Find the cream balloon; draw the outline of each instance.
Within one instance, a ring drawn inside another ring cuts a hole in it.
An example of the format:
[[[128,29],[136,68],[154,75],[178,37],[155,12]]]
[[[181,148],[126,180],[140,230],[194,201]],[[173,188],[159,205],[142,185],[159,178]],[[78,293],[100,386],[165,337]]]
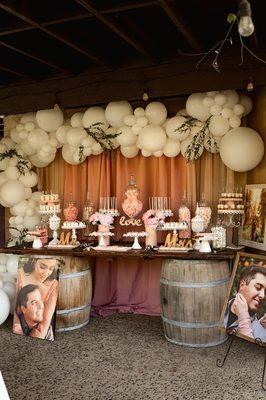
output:
[[[9,166],[13,167],[17,166],[18,162],[18,158],[17,157],[13,157],[9,159],[8,164]]]
[[[182,109],[180,109],[176,114],[176,116],[187,116],[188,115],[186,109],[184,108]]]
[[[209,127],[209,131],[215,136],[222,136],[228,132],[229,128],[229,124],[228,119],[225,118],[221,116],[212,116],[210,120]]]
[[[204,106],[208,107],[212,107],[210,106],[214,105],[214,98],[212,97],[206,96],[203,100],[203,102],[202,100]]]
[[[103,149],[99,143],[95,142],[92,147],[92,154],[94,155],[98,155],[102,153],[103,151]]]
[[[219,93],[214,96],[214,100],[215,104],[222,106],[225,104],[227,99],[225,95],[220,93]]]
[[[19,215],[18,214],[15,218],[15,221],[16,225],[20,225],[23,224],[24,219],[23,216]]]
[[[128,126],[124,126],[120,128],[119,128],[117,132],[118,136],[116,138],[117,142],[122,146],[131,146],[135,145],[137,139],[136,135],[132,132],[132,129]]]
[[[223,90],[221,93],[225,95],[226,95],[226,100],[225,107],[227,107],[232,108],[235,104],[239,103],[239,97],[238,93],[234,90]]]
[[[118,128],[124,125],[124,118],[129,115],[133,114],[133,111],[131,106],[129,102],[125,101],[117,101],[113,102],[109,102],[105,110],[105,117],[108,122],[112,127],[116,127]]]
[[[18,125],[17,123],[16,129],[19,133],[20,132],[25,129],[24,126],[24,124],[19,123]]]
[[[35,154],[30,156],[30,159],[33,165],[39,168],[42,168],[47,166],[48,165],[53,161],[54,157],[50,157],[46,159],[46,161],[41,160],[37,154]]]
[[[132,125],[136,124],[137,119],[135,115],[129,115],[125,117],[124,120],[124,124],[128,126],[134,126]]]
[[[48,134],[44,130],[37,128],[28,133],[29,134],[27,140],[30,145],[33,149],[37,150],[42,147],[48,142],[49,138]]]
[[[215,116],[221,114],[222,110],[222,107],[220,105],[216,104],[215,103],[212,107],[211,105],[210,111],[211,115]]]
[[[86,128],[96,129],[96,127],[92,127],[92,125],[97,124],[97,127],[105,131],[108,127],[108,123],[105,116],[105,111],[102,107],[94,106],[95,107],[91,107],[86,110],[83,116],[83,126]]]
[[[165,146],[163,150],[163,154],[168,157],[175,157],[179,154],[181,149],[181,145],[179,141],[175,141],[170,138],[167,138],[167,141]]]
[[[24,217],[26,215],[26,211],[28,207],[28,203],[27,200],[22,200],[11,208],[10,210],[13,215],[20,216]]]
[[[144,108],[140,107],[138,107],[134,110],[134,114],[138,119],[138,117],[142,117],[145,116],[145,112]]]
[[[9,179],[7,177],[5,173],[6,172],[1,172],[0,175],[0,186]]]
[[[31,112],[23,114],[20,121],[23,124],[27,124],[25,123],[31,122],[36,123],[36,113],[34,112]]]
[[[24,199],[25,193],[24,185],[21,182],[13,180],[8,180],[1,185],[0,190],[0,197],[3,201],[8,207],[12,207],[17,204]]]
[[[10,312],[10,301],[8,296],[5,292],[4,290],[0,289],[0,306],[1,304],[0,311],[0,325],[2,325],[6,320],[7,319]]]
[[[17,255],[9,255],[7,259],[6,267],[9,274],[14,275],[16,276],[17,274],[19,260],[19,256]]]
[[[227,107],[224,107],[221,112],[222,117],[229,119],[230,118],[234,115],[234,113],[232,109]]]
[[[239,98],[239,104],[241,104],[244,108],[243,116],[245,116],[250,113],[253,107],[253,103],[250,97],[249,97],[245,95],[240,95]]]
[[[19,132],[15,129],[17,128],[13,128],[12,130],[11,128],[10,135],[11,139],[16,143],[18,143],[22,142],[23,139],[20,137]]]
[[[133,125],[132,128],[132,132],[136,135],[137,135],[141,132],[142,128],[141,126],[137,125]]]
[[[26,229],[31,230],[35,230],[37,225],[39,225],[40,221],[40,217],[37,215],[33,215],[35,216],[25,216],[24,219],[24,225]]]
[[[38,183],[38,176],[34,171],[30,171],[28,172],[27,172],[23,175],[20,176],[19,181],[26,187],[30,188],[36,186]]]
[[[153,156],[157,157],[161,157],[163,155],[163,151],[159,150],[160,151],[153,152]]]
[[[234,114],[237,116],[241,117],[243,114],[245,110],[244,106],[241,104],[236,104],[233,109]]]
[[[41,110],[37,111],[36,116],[36,120],[39,127],[45,131],[49,132],[54,131],[56,131],[63,123],[64,119],[62,111],[59,109],[44,109],[46,110]]]
[[[27,187],[25,187],[25,198],[26,200],[30,198],[32,195],[32,189]]]
[[[81,144],[82,146],[87,147],[91,147],[95,142],[94,138],[88,135],[87,134],[86,138],[82,139]]]
[[[5,173],[8,179],[13,180],[17,180],[19,178],[20,174],[18,168],[13,166],[10,166],[6,168]]]
[[[26,123],[25,124],[25,130],[29,132],[36,128],[36,125],[32,122],[28,122]]]
[[[74,161],[74,160],[73,156],[75,151],[75,147],[68,145],[70,144],[65,144],[62,148],[62,156],[64,160],[68,163],[72,165],[77,165],[78,163]]]
[[[152,125],[162,125],[165,121],[167,117],[167,110],[164,104],[160,102],[156,101],[155,101],[148,104],[145,110],[145,115],[148,119],[149,123]]]
[[[138,154],[139,150],[135,145],[131,146],[122,146],[121,145],[120,150],[124,157],[128,158],[132,158],[136,156]]]
[[[203,122],[205,122],[210,116],[211,115],[209,107],[208,107],[203,104],[203,100],[206,96],[205,93],[192,93],[188,98],[186,102],[186,110],[188,114],[192,117],[197,119]]]
[[[152,153],[143,149],[141,151],[142,156],[147,157],[148,157],[152,155]]]
[[[148,126],[144,127],[139,135],[138,139],[138,143],[141,148],[150,152],[155,152],[163,149],[166,143],[166,135],[165,130],[161,127],[157,125],[146,125]]]
[[[23,141],[20,145],[21,150],[27,155],[30,156],[34,155],[36,153],[36,149],[31,146],[28,140],[24,140],[26,141]]]
[[[264,151],[264,144],[262,139],[258,133],[254,130],[250,128],[243,127],[239,127],[229,131],[222,139],[220,143],[220,155],[225,165],[234,171],[241,172],[248,171],[254,168],[259,164],[263,157]]]
[[[187,119],[182,116],[176,116],[174,117],[169,119],[167,123],[166,124],[166,132],[167,134],[171,139],[181,141],[186,139],[189,135],[191,131],[191,129],[187,124],[187,129],[186,126],[186,120]],[[182,130],[178,129],[182,126],[183,126]]]
[[[83,113],[79,112],[73,114],[70,120],[70,123],[73,128],[79,128],[83,127]]]
[[[239,127],[241,124],[241,120],[237,115],[233,115],[229,120],[230,127],[235,128]]]
[[[142,128],[148,125],[149,121],[147,117],[143,116],[144,117],[138,117],[136,120],[136,125],[140,126]]]
[[[62,125],[57,129],[55,134],[56,136],[56,138],[60,143],[65,144],[67,143],[67,133],[71,128],[71,126],[69,125]]]
[[[67,142],[69,145],[77,147],[81,145],[82,140],[87,138],[88,135],[84,128],[72,128],[67,132],[66,136]]]

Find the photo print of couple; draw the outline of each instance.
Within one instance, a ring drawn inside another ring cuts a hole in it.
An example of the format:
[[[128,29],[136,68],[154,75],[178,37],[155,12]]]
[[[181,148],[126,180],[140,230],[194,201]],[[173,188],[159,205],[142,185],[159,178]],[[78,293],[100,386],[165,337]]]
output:
[[[39,256],[33,257],[21,257],[17,274],[16,293],[13,327],[13,333],[38,338],[54,341],[55,321],[55,312],[58,295],[58,269],[59,263],[58,259],[47,256]]]

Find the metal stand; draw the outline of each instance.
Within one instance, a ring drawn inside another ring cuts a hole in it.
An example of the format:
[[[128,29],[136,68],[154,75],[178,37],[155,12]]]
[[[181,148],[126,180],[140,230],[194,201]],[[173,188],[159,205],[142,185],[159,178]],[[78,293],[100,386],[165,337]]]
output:
[[[233,343],[236,337],[237,329],[234,329],[226,332],[232,336],[229,340],[229,344],[227,348],[223,359],[218,358],[216,361],[216,365],[221,368],[223,367],[227,358]],[[266,390],[265,378],[266,366],[266,347],[265,345],[260,338],[255,338],[255,343],[265,349],[265,352],[263,370],[261,384],[262,387],[265,392]]]

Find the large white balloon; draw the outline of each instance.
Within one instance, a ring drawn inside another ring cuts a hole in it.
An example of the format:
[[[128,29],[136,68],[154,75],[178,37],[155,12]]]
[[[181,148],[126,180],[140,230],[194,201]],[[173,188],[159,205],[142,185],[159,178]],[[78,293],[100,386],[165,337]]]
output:
[[[118,136],[116,138],[117,142],[122,146],[131,146],[135,145],[137,138],[137,137],[132,131],[131,127],[127,126],[124,126],[117,130],[117,132]],[[124,153],[121,150],[122,154]]]
[[[189,96],[186,102],[186,110],[188,114],[189,115],[203,122],[205,122],[210,116],[211,115],[209,107],[208,107],[203,104],[203,100],[207,94],[203,93],[194,93]]]
[[[4,323],[8,316],[10,311],[10,301],[8,296],[5,292],[4,290],[0,289],[0,325]]]
[[[28,201],[26,200],[22,200],[22,201],[13,206],[10,210],[10,211],[13,215],[20,216],[24,217],[26,215],[26,211],[28,207]]]
[[[39,127],[44,130],[48,132],[56,131],[63,123],[64,118],[63,115],[62,111],[59,109],[45,109],[47,110],[43,110],[37,111],[36,116],[36,120]]]
[[[36,186],[38,182],[38,176],[34,171],[30,171],[28,172],[27,172],[23,175],[20,176],[19,180],[26,188],[30,188]]]
[[[1,185],[0,190],[0,196],[1,200],[5,203],[5,205],[9,207],[13,207],[16,203],[17,204],[25,198],[25,190],[24,186],[21,182],[13,180],[8,180]]]
[[[167,117],[167,110],[164,104],[160,102],[155,101],[148,104],[145,110],[145,115],[148,119],[150,124],[157,125],[162,125],[165,121]]]
[[[85,129],[76,127],[78,128],[72,128],[69,130],[68,131],[66,135],[67,141],[67,142],[69,145],[77,147],[81,145],[82,140],[87,138],[88,135]]]
[[[212,116],[210,120],[209,129],[211,133],[215,136],[222,136],[228,132],[229,128],[229,124],[228,119],[218,115],[219,116]]]
[[[165,130],[161,127],[157,125],[146,125],[148,126],[144,127],[139,135],[138,140],[138,144],[141,148],[150,152],[155,152],[161,150],[163,150],[166,143],[166,135]]]
[[[49,138],[48,134],[44,130],[37,128],[36,128],[29,133],[27,140],[32,149],[38,150],[48,142]],[[24,149],[23,149],[24,151],[26,150]]]
[[[176,157],[180,152],[181,146],[179,141],[175,141],[169,138],[168,138],[165,146],[163,150],[163,154],[168,157]]]
[[[121,146],[120,149],[121,153],[127,158],[132,158],[136,156],[138,154],[139,150],[135,145],[131,146]]]
[[[67,143],[67,133],[71,128],[71,126],[67,125],[62,125],[57,129],[55,134],[56,136],[56,138],[60,143],[65,144]]]
[[[25,154],[26,155],[30,156],[35,154],[36,153],[36,149],[31,146],[28,140],[28,139],[19,144],[20,148]]]
[[[73,114],[70,120],[70,123],[73,128],[78,128],[83,127],[83,113],[79,112],[78,112],[74,114]]]
[[[68,163],[72,165],[77,165],[78,163],[79,162],[75,162],[73,157],[76,149],[75,147],[68,145],[70,144],[65,144],[62,148],[62,156],[64,160]]]
[[[83,116],[83,125],[86,129],[87,128],[91,127],[92,130],[95,130],[95,128],[90,126],[94,124],[99,124],[99,128],[105,131],[108,127],[108,123],[105,116],[105,111],[102,107],[94,106],[96,107],[91,107],[86,110]]]
[[[241,172],[247,171],[253,169],[259,164],[263,157],[264,151],[264,144],[262,139],[258,133],[254,130],[250,128],[243,127],[239,127],[231,130],[223,137],[220,143],[220,155],[225,165],[234,171]]]
[[[111,126],[119,128],[120,127],[124,125],[124,118],[129,115],[133,114],[133,111],[131,106],[129,102],[125,101],[118,101],[114,102],[109,102],[105,110],[105,117],[108,122]]]
[[[191,130],[189,126],[185,127],[186,119],[182,116],[176,116],[172,118],[171,118],[167,121],[165,129],[168,136],[172,139],[181,141],[186,139],[189,135]],[[183,128],[181,132],[179,129],[183,124]]]

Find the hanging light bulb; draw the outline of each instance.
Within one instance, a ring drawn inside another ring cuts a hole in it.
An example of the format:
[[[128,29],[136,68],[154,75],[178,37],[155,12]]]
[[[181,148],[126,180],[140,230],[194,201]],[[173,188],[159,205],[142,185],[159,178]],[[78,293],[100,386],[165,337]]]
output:
[[[144,100],[145,102],[149,100],[149,95],[147,91],[144,91],[142,98],[143,98],[143,102]]]
[[[247,37],[252,35],[254,31],[254,25],[251,16],[251,8],[250,3],[246,0],[241,0],[239,4],[239,15],[240,19],[238,25],[238,30],[240,35],[244,37]]]
[[[251,78],[250,78],[247,84],[247,88],[246,86],[247,91],[253,91],[254,87],[253,79]]]

